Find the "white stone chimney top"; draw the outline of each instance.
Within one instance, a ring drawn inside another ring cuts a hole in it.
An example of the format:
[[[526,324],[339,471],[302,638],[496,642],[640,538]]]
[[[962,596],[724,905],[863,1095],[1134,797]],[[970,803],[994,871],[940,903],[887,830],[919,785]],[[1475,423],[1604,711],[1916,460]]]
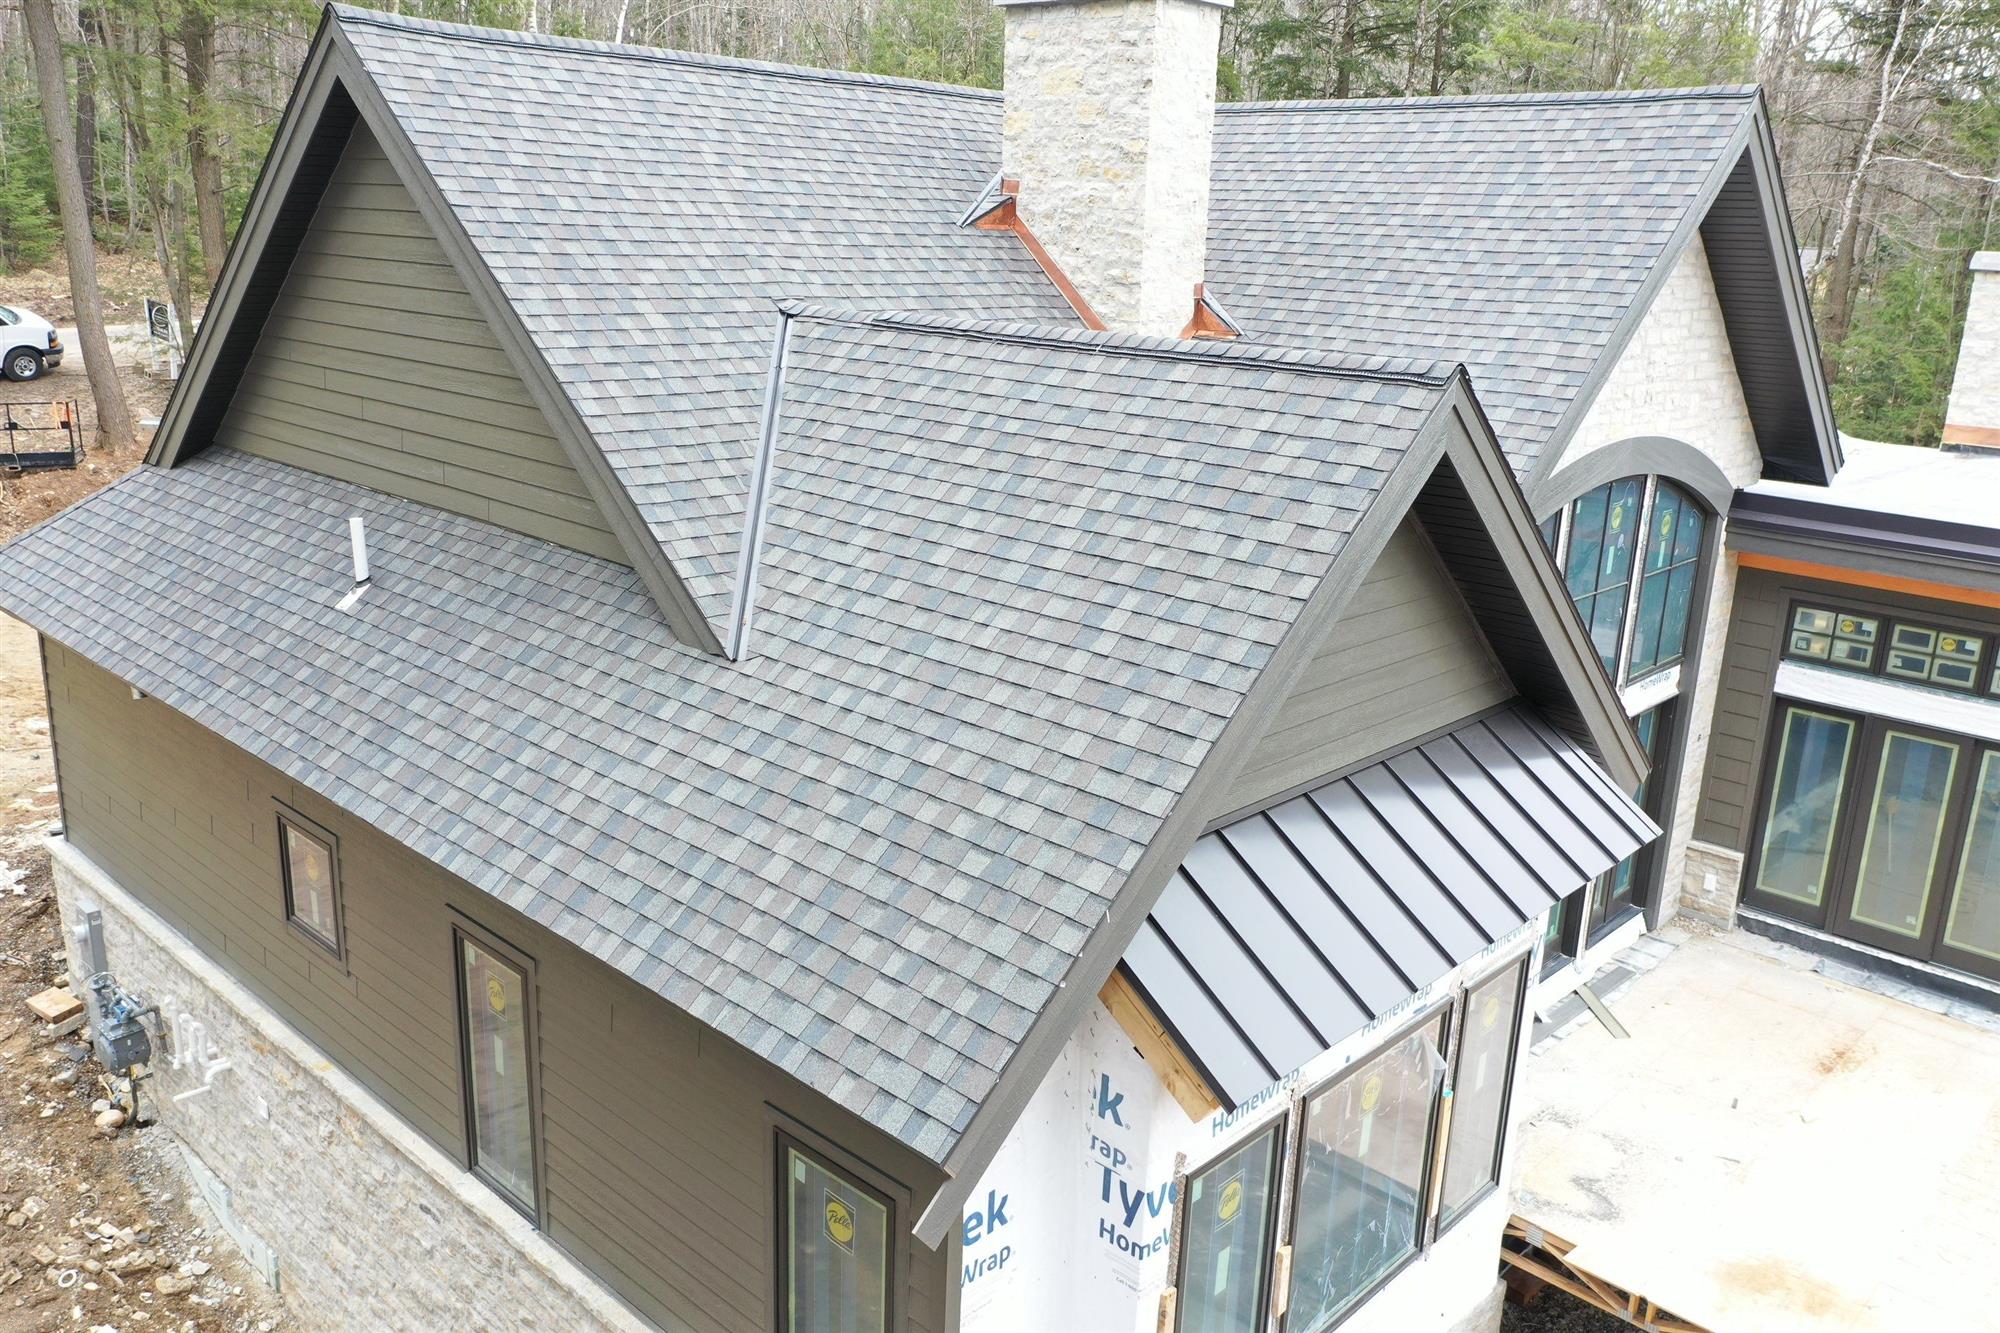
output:
[[[1197,289],[1203,279],[1221,15],[1231,0],[995,0],[1006,16],[1002,176],[1018,183],[1017,215],[1098,318],[1115,330],[1181,337],[1195,322]]]
[[[1970,261],[1971,289],[1943,431],[1943,442],[1949,446],[2000,449],[2000,251],[1977,251]]]

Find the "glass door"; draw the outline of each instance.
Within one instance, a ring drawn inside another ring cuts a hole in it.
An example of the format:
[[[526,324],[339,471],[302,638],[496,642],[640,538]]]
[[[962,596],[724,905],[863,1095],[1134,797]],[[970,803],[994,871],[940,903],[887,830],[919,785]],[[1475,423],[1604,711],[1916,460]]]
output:
[[[1766,795],[1756,861],[1744,894],[1749,904],[1818,926],[1826,925],[1828,902],[1835,879],[1844,801],[1861,727],[1857,719],[1818,708],[1782,703],[1773,730],[1773,757],[1765,785]]]
[[[1941,935],[1933,957],[1942,964],[2000,980],[2000,749],[1986,749],[1978,756],[1966,799],[1965,834],[1957,855],[1951,860]]]
[[[1862,798],[1850,839],[1858,839],[1834,929],[1839,933],[1913,957],[1928,958],[1940,899],[1937,886],[1949,836],[1957,823],[1953,816],[1965,746],[1961,742],[1897,724],[1871,724],[1871,770],[1857,791]]]

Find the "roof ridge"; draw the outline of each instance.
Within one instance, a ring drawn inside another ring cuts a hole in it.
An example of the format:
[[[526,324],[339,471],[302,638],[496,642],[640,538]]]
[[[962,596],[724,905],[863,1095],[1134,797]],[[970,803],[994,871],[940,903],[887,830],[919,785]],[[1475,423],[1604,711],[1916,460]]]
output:
[[[997,101],[1002,95],[996,90],[899,77],[709,54],[635,44],[502,29],[421,18],[337,3],[327,6],[340,23],[425,33],[478,44],[564,51],[602,57],[704,69],[718,69],[809,82],[895,88],[978,101]]]
[[[778,308],[787,318],[812,322],[926,333],[1020,346],[1060,347],[1110,354],[1203,364],[1268,369],[1333,378],[1442,387],[1467,374],[1461,362],[1443,357],[1429,362],[1378,356],[1360,362],[1347,354],[1236,340],[1223,342],[995,320],[956,318],[915,311],[865,311],[823,304],[781,301]]]
[[[1368,110],[1385,108],[1466,107],[1524,105],[1563,106],[1710,100],[1752,100],[1762,89],[1757,83],[1662,89],[1621,89],[1586,91],[1463,94],[1456,95],[1333,99],[1312,99],[1218,103],[1217,113],[1242,114]]]

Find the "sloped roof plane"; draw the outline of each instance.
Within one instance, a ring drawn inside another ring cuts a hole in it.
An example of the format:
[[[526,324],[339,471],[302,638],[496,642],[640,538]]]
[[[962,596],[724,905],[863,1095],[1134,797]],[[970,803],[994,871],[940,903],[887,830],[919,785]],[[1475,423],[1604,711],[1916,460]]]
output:
[[[261,319],[254,290],[274,288],[317,197],[317,172],[359,115],[383,142],[683,642],[720,652],[756,450],[772,301],[802,300],[966,318],[1075,326],[1075,311],[1014,237],[958,225],[998,162],[1000,98],[975,90],[450,25],[334,6],[315,45],[214,303],[220,330],[198,340],[152,456],[167,465],[205,448]],[[1748,89],[1224,107],[1218,114],[1208,284],[1258,345],[1312,347],[1344,359],[1381,356],[1466,363],[1521,480],[1550,464],[1683,244],[1700,227],[1708,239],[1739,364],[1757,367],[1751,403],[1771,475],[1823,480],[1837,458],[1760,100]]]

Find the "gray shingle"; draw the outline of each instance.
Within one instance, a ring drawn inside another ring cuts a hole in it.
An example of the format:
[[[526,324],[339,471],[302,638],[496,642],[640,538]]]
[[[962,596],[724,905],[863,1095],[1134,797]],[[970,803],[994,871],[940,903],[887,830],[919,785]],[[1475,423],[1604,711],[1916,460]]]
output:
[[[633,572],[529,538],[220,448],[170,471],[146,467],[13,543],[1,606],[619,969],[935,1159],[943,1159],[1309,594],[1452,382],[1429,374],[1356,377],[1296,355],[1259,362],[1244,347],[1190,355],[1147,340],[947,331],[888,321],[796,320],[752,657],[732,664],[675,643]],[[349,613],[334,608],[348,584],[345,522],[366,515],[376,583]]]

